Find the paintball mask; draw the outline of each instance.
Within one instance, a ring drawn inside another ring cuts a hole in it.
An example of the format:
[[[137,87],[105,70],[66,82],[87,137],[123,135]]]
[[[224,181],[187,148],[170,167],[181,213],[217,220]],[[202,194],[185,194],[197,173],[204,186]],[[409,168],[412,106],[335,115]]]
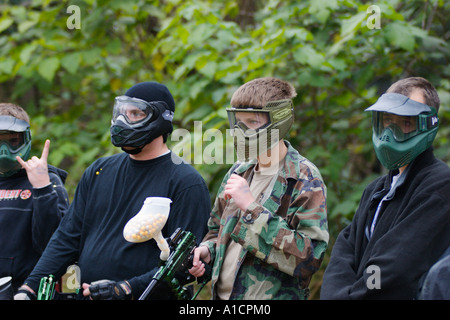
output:
[[[386,93],[381,96],[375,104],[364,111],[372,111],[373,133],[372,140],[377,157],[384,167],[390,170],[394,170],[402,167],[412,162],[417,156],[430,147],[437,133],[439,122],[436,109],[425,104],[410,99],[403,95],[395,93]]]
[[[124,96],[120,96],[115,98],[113,113],[110,130],[112,143],[117,147],[121,147],[128,146],[135,149],[125,151],[132,154],[136,154],[140,152],[144,146],[163,134],[172,132],[172,122],[174,113],[168,109],[166,102],[162,101],[156,101],[148,102],[139,98]]]
[[[8,177],[14,174],[20,170],[21,166],[16,160],[16,156],[20,156],[25,161],[29,158],[31,147],[31,136],[29,124],[25,121],[11,116],[0,116],[0,177]]]
[[[289,130],[293,122],[293,106],[291,98],[281,100],[268,102],[263,108],[253,107],[226,108],[228,116],[232,135],[233,135],[235,148],[237,152],[237,157],[239,161],[247,161],[255,159],[262,154],[276,145],[286,134]]]

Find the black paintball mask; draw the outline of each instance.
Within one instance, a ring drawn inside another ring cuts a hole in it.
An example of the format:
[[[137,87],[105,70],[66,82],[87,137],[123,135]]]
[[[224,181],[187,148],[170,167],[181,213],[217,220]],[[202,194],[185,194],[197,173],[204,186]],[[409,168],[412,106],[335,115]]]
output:
[[[112,144],[117,147],[130,154],[137,154],[142,151],[143,147],[158,137],[170,134],[173,129],[172,123],[174,114],[173,109],[164,99],[169,101],[169,103],[173,103],[173,99],[165,86],[151,82],[135,85],[140,89],[136,91],[145,93],[140,95],[146,97],[147,101],[138,97],[128,95],[133,86],[125,95],[116,97],[113,112],[110,130]],[[153,93],[153,97],[144,96],[148,92]],[[163,88],[163,95],[157,93]],[[158,89],[156,95],[154,88]],[[158,98],[162,100],[158,100],[150,101]]]

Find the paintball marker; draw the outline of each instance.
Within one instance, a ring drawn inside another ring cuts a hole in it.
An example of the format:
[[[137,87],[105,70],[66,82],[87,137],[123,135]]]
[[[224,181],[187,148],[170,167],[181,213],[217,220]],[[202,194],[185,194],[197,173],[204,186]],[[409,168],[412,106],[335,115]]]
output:
[[[54,295],[54,290],[56,282],[53,275],[48,275],[50,276],[41,278],[39,287],[37,295],[37,300],[52,300]]]
[[[187,291],[174,275],[178,272],[185,272],[192,266],[193,252],[196,246],[196,237],[190,232],[181,230],[181,228],[176,229],[169,239],[169,244],[162,234],[162,230],[169,216],[171,199],[162,197],[147,197],[142,207],[138,213],[126,223],[123,232],[124,237],[128,242],[139,243],[154,239],[161,251],[160,256],[160,267],[153,277],[150,283],[138,300],[145,300],[159,281],[165,280],[169,283],[178,299],[188,300],[189,296]],[[211,268],[205,264],[205,275],[197,280],[201,286],[192,299],[193,301],[207,282],[208,282],[211,275]]]
[[[189,295],[187,291],[174,275],[178,272],[185,271],[192,266],[193,252],[196,247],[196,238],[191,232],[183,231],[178,227],[169,239],[170,254],[166,261],[161,260],[161,266],[155,274],[152,280],[146,289],[140,297],[139,300],[145,300],[147,296],[151,293],[154,288],[159,281],[164,280],[169,282],[178,299],[185,300],[189,300]],[[205,274],[196,281],[201,285],[193,296],[191,300],[194,300],[209,280],[211,276],[211,267],[205,263]]]

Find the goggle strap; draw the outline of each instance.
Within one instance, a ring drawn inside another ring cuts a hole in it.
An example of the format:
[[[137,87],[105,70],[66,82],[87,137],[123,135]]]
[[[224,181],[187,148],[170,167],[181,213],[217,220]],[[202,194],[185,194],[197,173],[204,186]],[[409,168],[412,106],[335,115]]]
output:
[[[163,119],[171,122],[173,121],[174,114],[175,113],[169,110],[165,110],[162,115]]]

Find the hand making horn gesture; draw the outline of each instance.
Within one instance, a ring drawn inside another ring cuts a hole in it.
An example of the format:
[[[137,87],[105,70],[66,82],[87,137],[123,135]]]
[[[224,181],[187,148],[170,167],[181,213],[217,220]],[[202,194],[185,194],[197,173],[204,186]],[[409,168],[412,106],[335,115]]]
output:
[[[49,178],[47,162],[49,151],[50,144],[50,140],[46,140],[42,153],[41,158],[33,157],[27,161],[23,161],[18,155],[16,159],[26,171],[28,178],[30,182],[34,188],[40,188],[50,184],[50,178]]]

